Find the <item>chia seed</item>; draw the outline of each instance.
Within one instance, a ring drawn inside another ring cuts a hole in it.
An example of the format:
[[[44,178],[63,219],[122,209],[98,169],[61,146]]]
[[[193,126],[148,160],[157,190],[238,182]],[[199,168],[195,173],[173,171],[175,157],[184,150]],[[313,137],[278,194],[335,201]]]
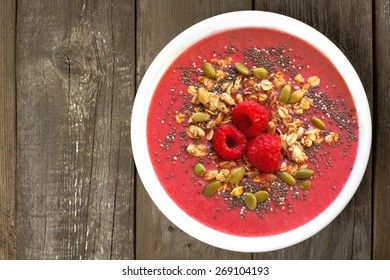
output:
[[[318,87],[312,87],[305,93],[306,97],[313,99],[314,103],[311,109],[304,113],[308,115],[324,114],[327,123],[335,125],[347,133],[342,139],[349,143],[346,147],[341,139],[336,145],[343,145],[343,155],[346,156],[352,141],[358,141],[353,128],[358,127],[355,109],[348,110],[348,105],[345,99],[341,99],[342,93],[338,93],[338,99],[332,100],[327,92],[319,91]],[[300,189],[297,185],[292,187],[277,178],[267,184],[255,183],[251,178],[240,182],[244,187],[246,193],[255,193],[261,190],[269,192],[269,197],[264,203],[258,203],[254,211],[262,220],[268,212],[278,212],[287,210],[289,214],[293,212],[293,200],[307,200],[310,191]],[[270,72],[280,71],[289,73],[292,80],[303,68],[309,69],[311,65],[297,64],[295,58],[291,57],[292,48],[286,52],[285,46],[266,48],[248,47],[243,50],[243,63],[257,67],[264,67]],[[172,87],[170,91],[171,99],[165,117],[161,120],[162,124],[174,125],[171,121],[178,112],[184,114],[186,119],[190,116],[194,106],[191,102],[192,97],[179,88]],[[190,124],[184,123],[183,128],[176,131],[175,127],[163,138],[159,140],[160,146],[169,151],[175,140],[179,138],[181,151],[165,157],[175,163],[179,159],[183,164],[188,158],[186,151],[186,142],[190,140],[184,129]],[[333,166],[330,150],[326,150],[323,144],[313,143],[313,147],[305,149],[309,162],[314,165],[318,176],[322,176],[321,167],[327,169]],[[197,89],[203,85],[197,78],[202,72],[194,62],[190,67],[177,66],[180,81],[184,86],[192,85]],[[228,210],[238,210],[242,219],[247,215],[247,209],[244,202],[245,194],[238,197],[231,197],[231,190],[220,190],[218,196],[213,198],[217,200],[219,196],[226,203]],[[216,84],[212,91],[218,94],[222,94],[222,85],[227,82],[234,82],[238,72],[235,67],[227,64],[223,70],[228,74],[224,80],[215,80]],[[233,43],[224,47],[223,52],[217,54],[217,50],[212,50],[214,56],[224,57],[234,54],[239,54],[239,50]],[[214,152],[199,160],[200,163],[205,161],[209,164],[214,164],[218,168],[217,160],[213,159]],[[178,95],[183,104],[177,112],[171,110]],[[192,175],[191,178],[196,186],[200,188],[205,185],[198,176]],[[291,113],[295,119],[300,119],[304,121],[304,128],[309,129],[309,119],[302,119],[299,115]],[[321,131],[321,138],[329,134],[328,129]],[[166,178],[174,177],[175,175],[172,171]],[[216,212],[221,212],[221,208],[216,208]],[[163,105],[163,101],[159,101],[158,105]],[[320,162],[322,157],[325,162]],[[187,169],[186,174],[191,174]],[[336,185],[331,187],[336,190]],[[244,91],[238,93],[247,94]],[[199,56],[199,60],[204,59]],[[160,159],[156,159],[159,164]]]

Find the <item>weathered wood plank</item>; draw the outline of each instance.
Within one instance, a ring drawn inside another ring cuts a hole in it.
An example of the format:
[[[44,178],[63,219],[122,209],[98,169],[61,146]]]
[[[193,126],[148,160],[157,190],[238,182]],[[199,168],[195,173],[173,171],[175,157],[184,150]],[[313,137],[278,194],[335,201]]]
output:
[[[374,127],[375,127],[374,136],[375,152],[374,156],[375,160],[374,173],[374,212],[373,259],[390,259],[390,238],[389,234],[390,230],[390,210],[389,206],[390,202],[390,174],[389,176],[390,164],[388,157],[390,154],[390,126],[387,115],[390,111],[390,101],[389,94],[390,84],[389,80],[390,72],[390,57],[389,50],[390,42],[389,38],[390,30],[390,0],[377,0],[375,3],[376,22],[375,23],[375,47],[376,98],[375,103],[376,107]]]
[[[300,20],[310,25],[325,35],[341,49],[357,71],[365,88],[372,109],[373,96],[372,25],[372,3],[368,1],[349,0],[345,1],[331,1],[309,0],[305,1],[257,0],[255,4],[256,9],[280,13]],[[264,254],[256,254],[254,258],[307,259],[371,259],[371,227],[372,223],[371,212],[372,165],[370,160],[367,170],[358,190],[353,199],[339,217],[326,228],[310,239],[306,241],[286,249]]]
[[[128,259],[134,257],[133,224],[133,199],[134,167],[130,145],[130,122],[131,106],[134,93],[134,3],[130,1],[23,1],[18,1],[17,46],[17,102],[18,112],[17,129],[18,135],[17,146],[18,150],[17,205],[18,257],[22,259]]]
[[[162,1],[147,1],[138,2],[137,11],[137,83],[139,84],[147,68],[159,51],[172,39],[182,31],[193,24],[211,16],[230,11],[248,9],[252,8],[252,1],[236,1],[232,0],[226,1],[219,0],[195,1],[186,0]],[[251,254],[245,254],[230,252],[212,247],[194,239],[183,232],[169,221],[156,207],[146,192],[138,176],[137,180],[136,219],[136,259],[246,259],[251,258]]]
[[[15,195],[16,173],[16,132],[15,128],[16,120],[16,107],[15,68],[15,33],[16,11],[16,0],[0,1],[0,113],[0,208],[0,259],[16,259],[16,231],[15,222],[16,214],[15,210],[16,204]]]

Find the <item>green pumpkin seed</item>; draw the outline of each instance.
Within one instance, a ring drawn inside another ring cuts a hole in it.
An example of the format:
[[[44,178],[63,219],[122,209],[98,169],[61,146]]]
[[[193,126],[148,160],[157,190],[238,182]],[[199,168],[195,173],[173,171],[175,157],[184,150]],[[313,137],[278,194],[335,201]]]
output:
[[[292,92],[290,97],[288,101],[288,103],[292,103],[291,104],[299,102],[303,97],[304,95],[304,91],[302,90],[297,90],[293,92]]]
[[[246,194],[244,201],[246,206],[249,210],[254,210],[256,208],[257,202],[255,195],[251,193],[247,193],[249,194]]]
[[[198,112],[196,113],[195,113],[191,115],[191,119],[196,122],[201,122],[208,121],[210,117],[210,115],[206,113],[202,112]]]
[[[210,93],[204,88],[202,87],[198,89],[198,95],[197,95],[200,102],[205,105],[208,103],[209,99],[209,97]]]
[[[232,170],[229,175],[228,180],[230,183],[235,184],[240,182],[244,176],[246,172],[246,169],[243,167],[239,167]]]
[[[289,85],[285,85],[281,90],[279,96],[279,101],[281,104],[285,104],[289,101],[291,94],[291,86]]]
[[[202,67],[202,69],[205,75],[210,78],[214,78],[216,74],[215,67],[214,69],[213,65],[207,62],[205,62]]]
[[[288,173],[286,172],[278,172],[277,174],[280,179],[284,182],[289,185],[295,185],[296,183],[296,181],[294,177]]]
[[[216,193],[218,190],[220,186],[220,182],[218,181],[214,181],[210,183],[209,183],[204,187],[203,191],[203,195],[209,197]]]
[[[306,168],[302,168],[304,169],[300,169],[296,171],[294,175],[296,177],[294,178],[301,179],[307,179],[311,177],[312,175],[313,177],[314,172],[313,170]]]
[[[318,128],[322,130],[325,130],[326,128],[326,126],[324,122],[320,119],[316,117],[312,117],[312,119],[311,120],[314,125]]]
[[[252,71],[253,75],[258,79],[262,79],[260,80],[267,78],[269,74],[268,70],[264,68],[260,67],[261,68],[256,68],[252,69]]]
[[[311,181],[307,180],[303,181],[300,185],[300,188],[304,190],[310,190],[311,188]]]
[[[254,194],[256,198],[257,202],[257,203],[261,203],[266,201],[268,199],[269,195],[270,194],[266,191],[259,191]]]
[[[237,71],[241,74],[246,76],[250,75],[250,70],[244,65],[240,63],[236,63],[235,66]]]
[[[197,163],[194,167],[194,171],[196,175],[201,176],[203,176],[206,170],[205,166],[201,163]]]

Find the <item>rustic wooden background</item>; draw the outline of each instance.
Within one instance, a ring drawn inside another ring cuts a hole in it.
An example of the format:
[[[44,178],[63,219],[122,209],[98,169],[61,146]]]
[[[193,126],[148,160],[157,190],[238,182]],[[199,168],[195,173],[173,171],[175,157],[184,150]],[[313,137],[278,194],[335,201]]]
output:
[[[0,259],[390,259],[390,126],[389,68],[390,0],[361,1],[357,0],[254,0],[243,1],[231,0],[141,0],[79,0],[0,0]],[[275,12],[293,17],[310,25],[330,38],[344,53],[354,66],[364,85],[370,105],[373,119],[373,142],[371,158],[363,180],[355,196],[338,218],[322,231],[310,239],[292,247],[268,253],[237,253],[211,247],[188,236],[164,217],[148,196],[137,174],[133,160],[130,139],[130,119],[136,90],[148,66],[164,45],[186,28],[201,20],[225,12],[253,9]]]

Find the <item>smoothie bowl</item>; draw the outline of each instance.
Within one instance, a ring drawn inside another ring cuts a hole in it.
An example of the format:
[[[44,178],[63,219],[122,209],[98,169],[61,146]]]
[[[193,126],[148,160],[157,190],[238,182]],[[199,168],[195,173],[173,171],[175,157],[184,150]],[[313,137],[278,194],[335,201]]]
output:
[[[349,202],[359,185],[367,165],[371,142],[371,119],[365,92],[355,71],[343,54],[325,37],[307,25],[288,17],[266,12],[246,11],[219,15],[196,24],[179,35],[164,48],[152,63],[139,86],[133,110],[131,129],[133,152],[138,172],[145,187],[155,204],[173,223],[192,236],[206,243],[225,249],[246,252],[260,252],[283,248],[307,239],[330,223]]]

